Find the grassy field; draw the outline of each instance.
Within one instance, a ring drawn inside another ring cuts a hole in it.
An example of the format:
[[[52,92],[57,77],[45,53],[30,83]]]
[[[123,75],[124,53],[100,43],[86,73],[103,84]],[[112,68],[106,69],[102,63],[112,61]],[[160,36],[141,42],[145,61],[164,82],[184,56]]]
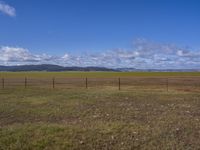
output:
[[[134,84],[128,84],[129,78],[126,79],[127,84],[124,84],[120,92],[116,86],[100,84],[95,87],[86,89],[78,87],[68,88],[50,88],[30,87],[26,88],[18,86],[2,89],[0,91],[0,149],[31,149],[38,150],[49,149],[47,150],[64,149],[86,150],[95,149],[122,149],[126,150],[133,149],[200,149],[200,86],[199,73],[104,73],[93,73],[95,72],[77,73],[73,72],[67,73],[1,73],[1,76],[12,78],[22,78],[26,76],[30,78],[66,77],[102,77],[106,78],[129,77],[133,77]],[[167,77],[171,77],[170,90],[167,92],[165,84],[157,85],[162,80]],[[159,78],[159,82],[147,82],[146,77],[153,77]],[[178,78],[187,77],[187,82],[183,82]],[[140,79],[141,81],[137,83],[138,77],[145,77]]]
[[[75,72],[71,71],[73,72],[0,72],[0,78],[5,77],[16,77],[14,78],[20,77],[24,77],[26,76],[31,78],[31,77],[35,78],[36,77],[42,78],[55,77],[79,77],[77,78],[84,77],[96,77],[100,78],[119,77],[188,77],[188,76],[192,77],[196,76],[200,77],[200,72]]]

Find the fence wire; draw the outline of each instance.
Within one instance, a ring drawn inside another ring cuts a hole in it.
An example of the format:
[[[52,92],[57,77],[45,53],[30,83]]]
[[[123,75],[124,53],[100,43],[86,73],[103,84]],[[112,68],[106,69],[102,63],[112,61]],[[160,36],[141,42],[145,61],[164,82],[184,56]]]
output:
[[[134,77],[112,78],[62,78],[58,78],[54,77],[50,78],[31,78],[26,77],[22,78],[2,78],[0,82],[0,86],[4,89],[9,88],[18,88],[16,87],[33,88],[35,87],[40,88],[87,88],[85,89],[94,88],[107,88],[105,87],[115,88],[119,90],[167,90],[165,91],[172,90],[196,91],[200,92],[200,77],[178,77],[180,78],[174,77],[167,78],[161,77],[150,77],[152,78],[144,77]]]

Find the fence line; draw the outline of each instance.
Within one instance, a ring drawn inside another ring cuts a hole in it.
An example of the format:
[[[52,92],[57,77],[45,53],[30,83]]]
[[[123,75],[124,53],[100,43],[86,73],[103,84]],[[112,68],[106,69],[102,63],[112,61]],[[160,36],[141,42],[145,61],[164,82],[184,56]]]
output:
[[[53,89],[60,86],[67,87],[65,86],[69,85],[72,87],[84,87],[84,85],[86,90],[90,87],[103,86],[110,86],[118,88],[119,91],[127,87],[133,87],[150,88],[154,87],[158,89],[163,87],[163,90],[165,85],[165,89],[168,93],[170,87],[175,87],[173,86],[180,87],[186,87],[186,86],[190,87],[194,87],[200,89],[200,77],[176,78],[177,77],[171,78],[163,78],[165,77],[155,78],[135,77],[126,78],[128,77],[120,78],[86,78],[57,78],[53,77],[50,81],[50,78],[46,79],[36,78],[30,78],[24,77],[24,79],[22,78],[6,78],[6,80],[3,76],[1,80],[2,89],[4,89],[11,86],[13,87],[17,85],[18,86],[23,86],[24,83],[24,88],[27,88],[33,86],[50,86],[50,84]],[[116,79],[118,79],[117,83]],[[123,82],[123,87],[122,85]]]

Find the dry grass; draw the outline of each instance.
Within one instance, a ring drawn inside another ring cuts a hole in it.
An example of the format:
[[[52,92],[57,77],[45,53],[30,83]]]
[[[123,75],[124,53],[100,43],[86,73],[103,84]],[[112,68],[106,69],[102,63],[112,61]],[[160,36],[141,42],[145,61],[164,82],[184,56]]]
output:
[[[114,149],[173,149],[200,149],[200,99],[198,79],[193,77],[185,79],[184,85],[181,78],[174,78],[170,80],[170,90],[167,92],[164,78],[160,78],[153,82],[146,79],[132,78],[132,80],[122,80],[122,90],[118,91],[117,83],[112,80],[102,80],[102,84],[95,85],[96,82],[89,82],[89,89],[85,89],[79,81],[76,86],[72,87],[64,85],[57,85],[55,89],[51,87],[44,87],[40,88],[31,86],[26,89],[22,86],[8,87],[0,91],[0,149],[53,149]],[[65,81],[61,80],[62,84]],[[163,84],[157,84],[162,82]]]

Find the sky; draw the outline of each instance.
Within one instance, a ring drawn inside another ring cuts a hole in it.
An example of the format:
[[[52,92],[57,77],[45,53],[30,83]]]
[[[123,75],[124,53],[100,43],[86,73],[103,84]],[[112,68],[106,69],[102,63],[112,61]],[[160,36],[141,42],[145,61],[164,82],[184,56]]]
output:
[[[0,0],[0,65],[48,64],[55,64],[65,66],[96,66],[114,68],[129,67],[141,69],[200,69],[200,10],[200,0]]]

